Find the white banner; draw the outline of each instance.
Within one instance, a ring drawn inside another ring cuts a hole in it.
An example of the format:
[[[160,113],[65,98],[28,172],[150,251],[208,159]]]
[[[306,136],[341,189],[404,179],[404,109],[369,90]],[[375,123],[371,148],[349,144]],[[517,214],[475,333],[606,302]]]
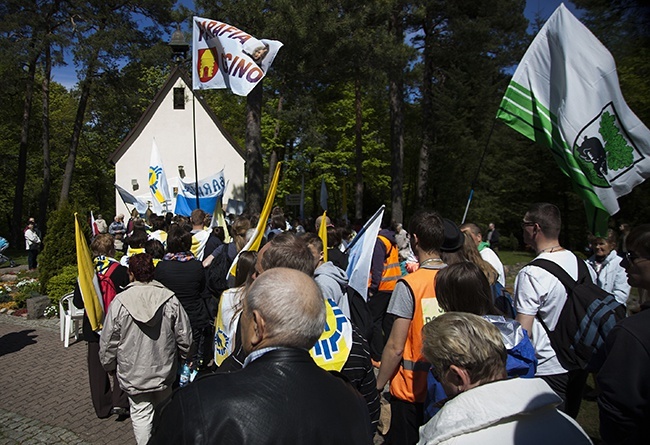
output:
[[[202,179],[198,183],[198,196],[201,198],[209,198],[223,195],[226,187],[223,169],[220,172]],[[197,194],[196,186],[195,182],[186,182],[179,178],[180,187],[179,194],[187,198],[195,198]]]
[[[247,96],[250,92],[264,77],[271,65],[279,49],[283,46],[282,42],[271,40],[260,40],[235,27],[219,21],[198,17],[193,17],[193,34],[192,57],[193,89],[215,89],[230,88],[235,95]]]

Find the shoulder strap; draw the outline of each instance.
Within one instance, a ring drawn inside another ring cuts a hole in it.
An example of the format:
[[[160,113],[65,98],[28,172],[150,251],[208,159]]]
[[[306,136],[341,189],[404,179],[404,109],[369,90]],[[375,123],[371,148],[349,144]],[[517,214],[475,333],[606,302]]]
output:
[[[109,278],[111,275],[120,264],[117,262],[111,262],[111,264],[107,270],[104,274],[105,278]]]
[[[586,283],[593,283],[593,281],[589,272],[589,269],[586,263],[579,258],[577,259],[578,263],[578,282],[581,283],[585,282]]]
[[[554,262],[546,259],[536,259],[529,264],[543,269],[555,276],[564,286],[568,293],[570,293],[576,285],[577,283],[564,269]],[[580,266],[578,263],[578,271],[580,271]],[[579,258],[577,262],[581,262]]]

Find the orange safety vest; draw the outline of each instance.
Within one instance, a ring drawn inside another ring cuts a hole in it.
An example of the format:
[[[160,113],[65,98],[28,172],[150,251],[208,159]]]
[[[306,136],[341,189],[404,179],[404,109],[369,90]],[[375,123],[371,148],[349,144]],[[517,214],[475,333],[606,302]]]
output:
[[[398,248],[390,242],[386,237],[379,235],[378,237],[383,243],[385,247],[387,257],[385,261],[380,283],[378,289],[380,291],[387,291],[392,292],[397,282],[402,277],[399,259]]]
[[[391,394],[401,400],[413,403],[424,403],[427,390],[427,373],[430,367],[422,353],[422,329],[425,324],[444,312],[439,306],[435,293],[434,280],[439,269],[433,269],[424,267],[406,276],[401,280],[408,286],[414,296],[414,313],[409,328],[402,359],[398,371],[391,381],[390,386]]]

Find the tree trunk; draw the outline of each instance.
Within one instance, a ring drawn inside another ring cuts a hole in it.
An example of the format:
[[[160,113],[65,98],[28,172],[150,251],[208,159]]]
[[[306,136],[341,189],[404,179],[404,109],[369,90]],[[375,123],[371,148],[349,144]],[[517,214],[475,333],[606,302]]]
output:
[[[28,65],[23,110],[21,134],[19,149],[18,166],[16,176],[16,185],[14,199],[12,230],[12,241],[16,247],[22,242],[24,243],[22,235],[23,221],[22,215],[23,207],[23,197],[26,180],[27,158],[30,119],[33,99],[34,82],[36,70],[36,64],[40,54],[35,51]]]
[[[392,220],[399,222],[403,222],[403,170],[404,148],[403,97],[403,68],[398,58],[395,65],[391,71],[389,85],[389,96],[391,131],[391,196]],[[398,1],[392,12],[390,29],[392,33],[393,40],[398,44],[404,41],[402,18],[402,3]]]
[[[422,143],[420,148],[417,181],[417,202],[422,206],[431,205],[428,201],[428,181],[430,158],[430,154],[432,139],[433,116],[432,103],[432,83],[433,71],[432,48],[433,30],[431,27],[433,14],[428,5],[427,9],[424,27],[425,34],[423,59],[424,61],[424,69],[422,83],[422,108],[423,126]]]
[[[91,89],[95,68],[96,60],[99,54],[96,52],[93,59],[88,64],[84,80],[81,83],[81,93],[74,124],[68,157],[65,168],[60,198],[59,203],[59,207],[66,203],[68,200],[72,179],[80,138],[84,123],[84,118]]]
[[[360,221],[363,217],[363,195],[364,189],[362,165],[363,167],[363,151],[362,128],[362,108],[361,83],[358,77],[355,82],[355,117],[356,121],[355,126],[355,161],[356,175],[355,198],[355,219]]]
[[[263,191],[263,171],[261,147],[261,120],[262,98],[262,82],[259,82],[257,86],[251,91],[247,97],[246,137],[246,165],[247,173],[246,194],[247,210],[252,214],[257,214],[261,212],[264,200]]]
[[[278,116],[274,130],[273,145],[269,160],[269,171],[268,178],[269,184],[271,180],[272,180],[278,160],[278,158],[282,158],[278,152],[277,148],[277,141],[279,137],[280,131],[280,121],[279,117],[282,110],[283,101],[283,97],[281,94],[278,101],[277,112]]]
[[[50,43],[46,41],[45,50],[45,63],[42,84],[42,128],[43,168],[43,184],[40,197],[38,221],[39,226],[44,237],[47,229],[46,224],[48,205],[48,201],[51,184],[50,138],[50,123],[49,118],[51,67],[52,69],[51,48]]]

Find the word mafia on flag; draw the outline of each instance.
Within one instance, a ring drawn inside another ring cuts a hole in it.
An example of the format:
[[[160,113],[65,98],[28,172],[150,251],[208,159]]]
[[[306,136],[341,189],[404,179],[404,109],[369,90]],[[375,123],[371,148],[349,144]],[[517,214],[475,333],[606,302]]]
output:
[[[264,77],[268,71],[278,51],[284,45],[279,41],[263,39],[259,40],[234,26],[215,20],[198,17],[193,17],[193,24],[192,67],[193,83],[193,89],[217,89],[230,88],[235,95],[247,96]]]

